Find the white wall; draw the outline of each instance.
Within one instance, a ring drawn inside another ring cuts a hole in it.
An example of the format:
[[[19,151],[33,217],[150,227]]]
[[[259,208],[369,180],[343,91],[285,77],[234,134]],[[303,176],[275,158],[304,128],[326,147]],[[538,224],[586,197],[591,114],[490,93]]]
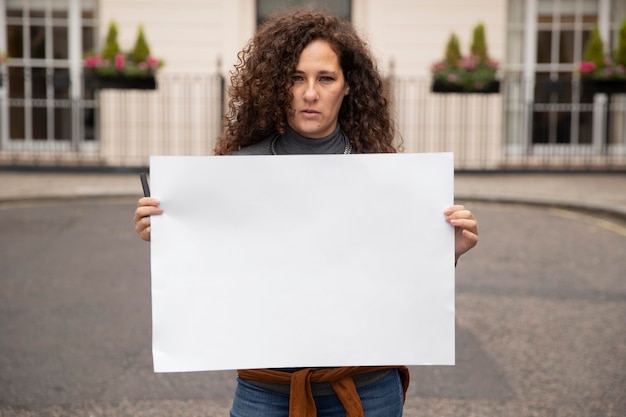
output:
[[[165,73],[213,73],[216,69],[216,61],[219,56],[222,60],[222,72],[225,76],[236,61],[236,54],[253,35],[255,28],[255,0],[101,0],[100,5],[100,41],[104,39],[110,21],[115,20],[119,27],[119,41],[123,49],[130,49],[134,42],[138,24],[143,24],[154,55],[166,60]],[[463,52],[468,52],[473,27],[481,21],[485,24],[490,55],[501,62],[504,58],[507,0],[353,0],[353,20],[356,27],[368,42],[383,71],[388,72],[391,60],[395,62],[395,73],[402,76],[427,76],[433,62],[443,57],[445,45],[453,30],[460,39]]]

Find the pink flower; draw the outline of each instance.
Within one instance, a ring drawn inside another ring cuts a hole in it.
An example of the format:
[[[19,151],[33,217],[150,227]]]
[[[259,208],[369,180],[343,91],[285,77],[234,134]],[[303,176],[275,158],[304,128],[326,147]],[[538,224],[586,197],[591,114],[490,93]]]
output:
[[[458,79],[456,75],[454,74],[448,74],[447,79],[448,82],[455,83]]]
[[[153,69],[156,69],[159,65],[159,60],[151,56],[147,56],[149,57],[146,57],[146,62],[149,67]]]
[[[445,64],[443,62],[439,61],[432,65],[431,70],[433,72],[439,71],[444,69],[445,68]]]
[[[579,64],[579,71],[584,73],[591,72],[595,71],[596,67],[595,63],[593,62],[588,61],[584,61]]]
[[[102,60],[100,56],[91,56],[84,59],[84,66],[88,68],[94,68],[98,66]]]
[[[621,73],[619,74],[624,74],[626,71],[625,67],[621,64],[617,66],[616,72]]]
[[[459,62],[459,67],[464,68],[471,71],[475,69],[477,64],[477,60],[472,56],[461,59]]]
[[[142,62],[138,64],[138,68],[143,71],[147,70],[148,68],[148,63],[144,62]]]
[[[117,54],[115,57],[115,68],[120,71],[124,69],[125,64],[125,60],[123,55],[121,54]]]

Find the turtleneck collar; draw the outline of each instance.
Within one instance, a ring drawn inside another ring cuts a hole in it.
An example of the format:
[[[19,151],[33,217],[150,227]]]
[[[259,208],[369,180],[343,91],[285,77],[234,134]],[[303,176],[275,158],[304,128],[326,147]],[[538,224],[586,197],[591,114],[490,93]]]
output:
[[[274,148],[277,154],[281,155],[298,154],[343,154],[346,149],[346,139],[338,124],[335,130],[329,135],[322,138],[314,139],[305,137],[299,134],[289,127],[285,133],[278,138],[274,143]]]

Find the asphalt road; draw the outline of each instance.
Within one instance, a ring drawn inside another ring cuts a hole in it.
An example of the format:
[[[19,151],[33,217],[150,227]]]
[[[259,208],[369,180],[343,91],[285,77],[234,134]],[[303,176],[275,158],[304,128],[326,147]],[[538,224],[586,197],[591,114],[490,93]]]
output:
[[[457,271],[457,366],[412,367],[412,384],[405,409],[405,416],[626,416],[626,224],[617,219],[542,207],[469,203],[480,221],[481,241],[478,247],[460,261]],[[135,201],[127,199],[90,199],[44,204],[0,204],[0,416],[226,416],[234,387],[234,372],[156,374],[152,373],[150,299],[149,246],[134,235],[132,217]]]

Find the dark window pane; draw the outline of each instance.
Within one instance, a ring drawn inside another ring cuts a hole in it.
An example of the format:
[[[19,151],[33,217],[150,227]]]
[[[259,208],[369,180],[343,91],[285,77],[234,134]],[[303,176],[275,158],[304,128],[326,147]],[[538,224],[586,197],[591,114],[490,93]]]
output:
[[[571,63],[575,62],[574,57],[574,41],[575,31],[562,31],[560,34],[560,39],[559,58],[561,63]]]
[[[31,26],[30,30],[31,42],[31,51],[30,58],[39,58],[44,59],[45,57],[46,46],[45,27],[41,26]]]
[[[534,102],[539,103],[545,103],[549,102],[550,94],[551,81],[550,80],[550,74],[548,73],[537,72],[535,75],[535,83]]]
[[[68,13],[67,9],[53,9],[52,13],[52,17],[56,19],[67,19],[68,17]]]
[[[571,139],[571,112],[566,112],[560,111],[558,112],[553,112],[552,115],[554,119],[553,123],[556,125],[556,142],[559,144],[566,144],[570,143]]]
[[[548,77],[537,80],[535,87],[535,101],[543,103],[570,103],[572,86],[571,80],[564,78],[560,78],[555,80]]]
[[[31,68],[32,78],[32,97],[35,99],[45,99],[47,96],[46,85],[47,87],[46,72],[45,68]]]
[[[46,11],[42,10],[31,9],[29,13],[30,17],[33,18],[45,18],[45,12]]]
[[[347,19],[351,19],[351,0],[345,0],[340,1],[336,0],[319,0],[315,1],[305,0],[257,0],[257,24],[261,24],[268,16],[270,14],[285,8],[293,8],[297,7],[302,8],[306,8],[327,11],[332,14]]]
[[[22,67],[8,67],[9,86],[9,90],[10,98],[23,99],[24,97],[24,71]]]
[[[532,144],[547,144],[549,141],[549,113],[542,111],[534,111],[533,114],[533,121]]]
[[[71,117],[70,108],[66,107],[57,107],[54,111],[54,140],[70,140],[71,136]]]
[[[47,108],[43,107],[32,107],[32,124],[33,140],[47,140]]]
[[[552,31],[539,31],[537,34],[537,63],[551,63],[551,53]]]
[[[588,30],[584,30],[582,33],[582,37],[581,48],[582,48],[580,52],[581,60],[584,59],[584,50],[585,46],[587,43],[590,36],[590,31]]]
[[[95,31],[93,27],[83,26],[82,31],[82,42],[83,40],[82,51],[83,53],[87,53],[91,52],[95,50]]]
[[[95,140],[95,130],[96,110],[92,108],[84,108],[83,115],[84,120],[83,129],[83,136],[84,140],[91,141]]]
[[[592,140],[592,131],[593,113],[590,111],[581,111],[578,116],[579,118],[579,133],[578,144],[591,144]]]
[[[558,96],[558,103],[572,103],[572,72],[559,72],[558,75],[558,83],[559,87]]]
[[[21,25],[7,25],[7,33],[8,53],[10,57],[19,58],[23,58],[23,34]]]
[[[55,68],[53,76],[54,98],[57,99],[66,99],[69,97],[70,79],[69,70],[65,68]]]
[[[68,27],[56,26],[53,29],[53,59],[68,59]]]
[[[10,140],[24,140],[25,136],[24,107],[9,107],[10,127]]]
[[[535,96],[535,102],[540,103],[563,103],[567,104],[571,103],[572,97],[572,74],[568,72],[559,72],[555,77],[546,72],[536,72]]]
[[[7,12],[7,17],[22,17],[23,10],[21,8],[17,8],[9,6],[8,5]]]

